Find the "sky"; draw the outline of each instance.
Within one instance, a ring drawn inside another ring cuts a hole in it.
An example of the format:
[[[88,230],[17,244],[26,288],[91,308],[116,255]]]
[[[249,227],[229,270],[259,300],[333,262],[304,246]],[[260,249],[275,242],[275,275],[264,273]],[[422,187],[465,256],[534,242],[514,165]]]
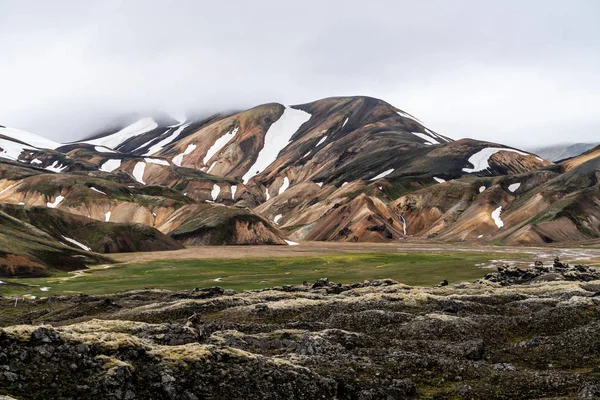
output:
[[[146,0],[142,1],[0,0],[0,123],[62,141],[79,139],[106,125],[120,115],[161,110],[173,113],[204,114],[226,110],[242,109],[269,102],[299,104],[330,96],[365,95],[380,98],[424,121],[429,128],[456,139],[468,137],[528,148],[566,142],[600,141],[600,1],[511,0],[495,1],[468,0],[386,1],[380,0],[226,1]]]

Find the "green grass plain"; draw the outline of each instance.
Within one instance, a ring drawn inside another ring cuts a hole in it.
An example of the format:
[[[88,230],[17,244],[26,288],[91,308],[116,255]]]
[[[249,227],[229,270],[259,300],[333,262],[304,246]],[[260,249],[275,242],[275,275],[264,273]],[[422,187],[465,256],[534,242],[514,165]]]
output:
[[[74,278],[69,274],[61,273],[45,278],[2,279],[9,285],[0,285],[0,296],[31,294],[40,297],[52,295],[80,293],[93,294],[104,294],[136,289],[153,288],[176,290],[188,290],[198,287],[218,286],[239,291],[285,285],[300,285],[304,281],[313,282],[317,279],[326,277],[333,281],[346,284],[384,278],[390,278],[405,284],[429,286],[434,285],[446,278],[450,283],[465,281],[473,281],[483,276],[491,270],[476,266],[500,257],[507,258],[507,254],[454,252],[433,253],[366,253],[320,256],[230,259],[188,259],[158,260],[141,263],[134,262],[95,267]],[[521,259],[527,255],[515,254],[510,258]],[[48,291],[41,291],[41,287],[50,287]]]

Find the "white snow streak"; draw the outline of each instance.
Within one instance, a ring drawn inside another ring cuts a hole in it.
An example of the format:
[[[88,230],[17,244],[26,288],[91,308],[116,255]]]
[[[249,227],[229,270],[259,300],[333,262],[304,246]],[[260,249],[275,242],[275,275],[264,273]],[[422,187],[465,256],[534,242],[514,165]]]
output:
[[[60,161],[54,161],[54,162],[52,165],[45,167],[45,169],[54,172],[59,173],[63,171],[63,170],[67,168],[67,166],[63,166],[58,162]]]
[[[266,188],[266,200],[267,202],[270,198],[269,190],[270,189]]]
[[[323,182],[316,182],[316,184],[320,187],[322,187],[323,186]]]
[[[340,186],[342,187],[348,184],[350,182],[345,182]]]
[[[327,140],[327,137],[329,136],[325,135],[322,139],[320,139],[318,143],[317,143],[315,147],[317,147]]]
[[[485,148],[474,154],[467,161],[472,164],[475,168],[463,168],[462,170],[465,172],[470,173],[482,171],[490,167],[488,162],[490,157],[494,154],[501,151],[512,152],[517,153],[523,155],[527,155],[529,154],[520,151],[508,148],[493,148]]]
[[[174,141],[181,133],[184,129],[188,127],[190,123],[179,126],[171,135],[150,147],[150,149],[143,155],[147,156],[152,155],[160,151],[167,145]]]
[[[479,191],[479,193],[481,193],[486,190],[486,186],[480,186]]]
[[[397,111],[397,113],[401,116],[405,118],[411,119],[420,123],[421,123],[421,121],[409,114],[405,112],[401,111]]]
[[[312,151],[312,150],[308,152],[301,158],[304,158],[310,155]]]
[[[518,190],[521,185],[521,183],[515,183],[508,186],[509,191],[514,193],[517,189]]]
[[[235,195],[237,190],[237,185],[232,185],[231,188],[231,193],[232,199],[235,199]]]
[[[500,217],[500,215],[502,211],[502,206],[499,206],[498,208],[494,210],[491,214],[491,216],[498,228],[501,228],[505,225]]]
[[[65,237],[67,236],[62,236],[65,240],[87,251],[90,251],[91,249],[91,248],[71,238]]]
[[[65,196],[60,195],[56,197],[54,202],[47,202],[47,207],[51,208],[55,208],[56,207],[63,201],[64,197]]]
[[[394,169],[390,169],[385,171],[370,179],[370,181],[373,181],[384,177],[394,172]]]
[[[184,152],[176,156],[172,159],[173,164],[180,166],[183,161],[183,158],[187,155],[191,153],[196,149],[196,145],[194,144],[188,144]]]
[[[240,127],[236,127],[233,131],[228,132],[216,140],[212,146],[209,149],[206,155],[203,160],[203,163],[206,165],[208,161],[226,145],[234,138]]]
[[[287,240],[284,239],[287,244],[291,246],[298,245],[299,245],[299,243]]]
[[[118,168],[119,168],[121,164],[121,160],[119,159],[110,159],[101,165],[100,170],[103,171],[108,172],[112,172]]]
[[[447,181],[441,178],[435,177],[432,178],[437,182],[440,183],[446,182]]]
[[[311,114],[304,111],[286,107],[283,113],[279,119],[271,125],[265,135],[264,145],[255,162],[249,169],[247,173],[243,176],[243,182],[247,183],[249,179],[266,168],[277,159],[279,152],[286,147],[291,138],[298,130],[301,126],[311,118]]]
[[[277,224],[278,224],[278,221],[282,218],[282,214],[279,214],[275,216],[273,220],[274,223]]]
[[[432,137],[426,134],[417,132],[410,132],[414,135],[417,136],[422,139],[425,140],[428,145],[440,144],[439,142]]]
[[[170,165],[168,161],[160,159],[154,158],[144,158],[145,161],[149,163],[160,165],[168,166]]]
[[[216,184],[214,184],[212,189],[211,192],[211,196],[214,202],[216,200],[221,190],[221,188]]]
[[[41,286],[40,291],[45,291],[43,292],[49,291],[50,287],[42,287]]]
[[[116,148],[126,140],[136,136],[144,134],[157,128],[158,124],[151,118],[143,118],[117,132],[107,136],[92,140],[86,141],[80,142],[112,148]]]
[[[109,222],[111,217],[111,211],[109,211],[105,213],[105,222]]]
[[[279,188],[278,195],[280,195],[286,191],[289,187],[290,186],[290,182],[288,178],[289,177],[284,177],[284,181],[281,187]]]
[[[146,163],[142,161],[140,161],[134,166],[133,173],[134,178],[139,182],[145,185],[145,183],[143,180],[144,173],[146,165]]]
[[[96,146],[94,147],[97,152],[104,153],[115,153],[117,152],[113,150],[106,147],[100,146]]]
[[[94,187],[90,187],[91,190],[97,192],[101,194],[106,195],[106,193]]]
[[[36,158],[35,158],[29,163],[34,164],[42,164],[42,161]]]
[[[343,127],[346,125],[349,119],[350,118],[346,118],[342,126]]]

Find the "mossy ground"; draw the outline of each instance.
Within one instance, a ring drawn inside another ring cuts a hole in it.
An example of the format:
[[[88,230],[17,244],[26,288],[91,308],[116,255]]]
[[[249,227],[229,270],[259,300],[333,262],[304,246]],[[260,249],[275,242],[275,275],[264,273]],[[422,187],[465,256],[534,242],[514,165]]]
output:
[[[115,264],[107,268],[100,266],[89,270],[79,277],[68,279],[69,275],[62,273],[47,278],[5,279],[7,283],[19,283],[27,286],[0,285],[0,295],[19,295],[30,293],[39,296],[73,293],[102,294],[145,288],[157,288],[173,290],[188,290],[197,287],[219,286],[236,290],[254,289],[284,285],[298,285],[305,281],[313,282],[317,279],[326,277],[335,282],[350,283],[376,279],[390,278],[409,285],[431,286],[445,279],[451,282],[472,281],[484,276],[490,270],[476,266],[499,257],[496,253],[454,253],[449,251],[440,253],[365,253],[323,256],[226,259],[193,259],[159,260],[142,263]],[[40,287],[51,287],[47,292],[40,291]],[[515,259],[529,256],[514,254]]]

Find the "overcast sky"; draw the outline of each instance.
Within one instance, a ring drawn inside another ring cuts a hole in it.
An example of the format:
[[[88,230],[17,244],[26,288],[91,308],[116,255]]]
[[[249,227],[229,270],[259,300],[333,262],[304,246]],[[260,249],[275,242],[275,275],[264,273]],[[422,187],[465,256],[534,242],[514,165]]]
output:
[[[229,1],[122,1],[0,0],[0,124],[27,130],[58,140],[73,140],[93,131],[116,115],[147,110],[210,112],[222,109],[237,109],[275,101],[293,105],[329,96],[362,94],[380,98],[420,118],[428,127],[453,138],[470,137],[519,146],[543,145],[559,142],[600,141],[600,1],[508,0],[380,1],[375,0]]]

